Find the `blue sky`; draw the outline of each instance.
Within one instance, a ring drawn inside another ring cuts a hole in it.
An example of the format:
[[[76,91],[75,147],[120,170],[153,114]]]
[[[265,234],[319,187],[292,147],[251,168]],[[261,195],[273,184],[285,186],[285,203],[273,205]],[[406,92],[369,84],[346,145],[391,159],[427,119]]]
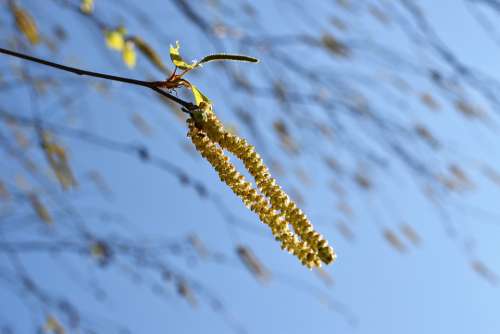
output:
[[[333,286],[325,286],[316,274],[299,265],[296,259],[282,251],[266,230],[218,178],[207,162],[190,150],[184,122],[147,91],[113,82],[106,94],[95,93],[93,80],[75,78],[70,80],[85,80],[86,85],[64,86],[59,93],[77,97],[69,109],[49,107],[55,96],[49,95],[39,110],[45,120],[89,130],[104,137],[127,143],[146,143],[150,152],[179,166],[191,176],[203,180],[210,192],[218,195],[243,228],[230,226],[210,201],[200,199],[192,188],[183,187],[175,177],[152,165],[143,163],[132,154],[115,152],[71,137],[63,137],[76,173],[82,180],[79,190],[66,196],[78,207],[90,228],[103,238],[116,235],[141,241],[148,246],[161,239],[181,242],[194,232],[212,252],[227,254],[224,264],[209,260],[194,261],[162,251],[155,255],[208,289],[204,291],[221,299],[227,312],[221,314],[213,311],[203,294],[197,294],[198,306],[194,308],[178,296],[172,282],[164,282],[132,260],[118,256],[115,265],[99,269],[91,259],[77,255],[23,254],[24,265],[44,288],[59,293],[76,302],[85,316],[82,326],[103,328],[103,332],[111,332],[118,321],[124,321],[132,333],[231,333],[242,326],[249,333],[300,333],[309,332],[371,333],[497,333],[500,329],[498,313],[499,290],[471,270],[464,243],[471,234],[477,240],[476,251],[485,262],[498,271],[498,227],[490,222],[495,219],[469,208],[480,208],[496,213],[498,191],[473,171],[478,190],[471,194],[450,196],[450,213],[459,235],[455,240],[446,234],[440,214],[419,192],[419,185],[399,163],[392,164],[388,172],[373,172],[376,190],[368,192],[349,190],[354,216],[347,222],[355,232],[354,242],[343,238],[335,227],[335,222],[344,218],[337,211],[336,202],[325,185],[328,174],[314,149],[298,158],[283,155],[269,123],[278,115],[284,118],[283,107],[265,98],[250,98],[233,90],[228,80],[219,79],[216,66],[207,65],[189,78],[210,98],[223,121],[234,126],[260,150],[266,150],[265,159],[279,159],[288,173],[277,180],[287,189],[300,186],[305,199],[304,210],[338,252],[338,261],[325,269],[334,280]],[[321,1],[303,13],[294,9],[298,1],[280,2],[257,1],[260,29],[236,17],[226,18],[234,28],[248,34],[285,35],[291,33],[318,33],[330,15],[338,15],[354,26],[346,39],[353,43],[370,41],[398,50],[424,69],[434,64],[445,67],[424,47],[411,44],[397,28],[388,28],[366,15],[355,15]],[[439,155],[430,155],[417,146],[414,150],[422,160],[436,164],[446,159],[463,161],[471,167],[478,160],[497,166],[496,132],[478,122],[471,124],[445,106],[441,113],[431,113],[406,100],[411,109],[387,107],[387,116],[396,117],[404,125],[417,120],[429,125],[448,146]],[[52,20],[65,25],[71,35],[55,61],[114,74],[142,78],[156,72],[143,61],[132,71],[125,68],[117,56],[105,48],[100,31],[80,22],[77,14],[37,1],[21,1],[39,21],[42,28],[49,32]],[[486,36],[460,0],[419,2],[439,37],[465,63],[495,78],[500,78],[497,56],[499,48]],[[153,34],[114,5],[96,0],[96,11],[108,22],[123,22],[134,34],[152,36],[149,41],[168,59],[166,40],[179,40],[188,59],[219,51],[197,30],[177,16],[174,5],[158,0],[148,0],[141,5],[159,27],[169,26]],[[19,333],[30,333],[32,326],[44,321],[38,306],[25,306],[12,293],[11,285],[3,284],[0,293],[0,323],[14,323]],[[331,68],[324,66],[331,60],[323,53],[302,49],[297,51],[308,66],[317,66],[319,72],[332,69],[347,74],[366,70],[374,81],[385,73],[399,74],[389,66],[373,69],[369,57],[360,52],[351,63],[334,62]],[[258,65],[237,64],[237,70],[244,72],[253,83],[264,86],[266,70],[282,81],[288,79],[264,50],[247,45],[244,51],[261,59]],[[407,252],[399,253],[383,240],[382,227],[396,227],[403,222],[411,224],[424,241],[417,247],[407,243]],[[264,284],[257,281],[238,260],[234,251],[238,244],[248,245],[271,273],[271,280]],[[49,229],[39,226],[27,228],[28,233],[3,234],[3,238],[58,237],[71,241],[76,235],[70,224],[77,223],[67,219]],[[0,92],[0,108],[28,117],[33,107],[29,102],[29,89],[21,89],[8,93]],[[233,111],[239,104],[251,109],[265,133],[257,141]],[[112,200],[101,197],[83,177],[89,169],[99,170],[114,193]],[[140,113],[153,129],[153,136],[144,138],[129,122],[134,113]],[[312,175],[313,187],[301,187],[292,169],[299,165]],[[2,179],[13,180],[20,167],[10,161],[0,162]],[[401,72],[417,91],[429,90],[429,84],[417,75]],[[115,224],[92,217],[96,209],[125,216]],[[335,146],[322,147],[350,164],[356,157]],[[27,68],[30,73],[68,77],[31,63]],[[6,47],[12,19],[2,14],[2,25],[10,28],[1,34],[1,46]],[[383,106],[386,101],[368,83],[368,90],[374,92],[373,103]],[[45,58],[54,56],[42,47],[29,52]],[[321,146],[310,133],[301,137],[304,143]],[[165,294],[159,297],[151,287],[165,283]],[[20,63],[1,56],[0,68]],[[352,136],[365,145],[371,144],[361,131]],[[358,131],[361,127],[351,119],[344,122],[346,127]],[[0,259],[2,267],[11,268],[5,253]],[[94,295],[107,294],[104,302],[96,302]],[[205,14],[216,21],[219,14],[215,11]],[[43,161],[34,147],[29,153]],[[52,11],[57,12],[57,18],[50,17]]]

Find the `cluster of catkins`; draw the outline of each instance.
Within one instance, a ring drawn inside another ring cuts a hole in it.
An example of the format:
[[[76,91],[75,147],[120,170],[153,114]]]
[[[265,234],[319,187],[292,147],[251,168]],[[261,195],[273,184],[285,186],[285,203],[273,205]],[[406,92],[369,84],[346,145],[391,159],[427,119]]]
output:
[[[335,253],[328,243],[313,227],[306,216],[286,194],[271,176],[261,157],[247,141],[227,131],[214,113],[209,103],[201,102],[198,110],[193,112],[193,116],[187,120],[189,130],[188,134],[196,148],[201,154],[214,168],[222,181],[228,185],[247,207],[259,216],[260,220],[268,226],[277,240],[281,242],[281,247],[296,256],[302,264],[310,268],[321,266],[321,262],[328,264],[334,261],[336,257]],[[248,171],[254,177],[258,190],[239,173],[229,158],[224,153],[225,149],[241,160]],[[293,228],[293,233],[290,228],[290,224]]]

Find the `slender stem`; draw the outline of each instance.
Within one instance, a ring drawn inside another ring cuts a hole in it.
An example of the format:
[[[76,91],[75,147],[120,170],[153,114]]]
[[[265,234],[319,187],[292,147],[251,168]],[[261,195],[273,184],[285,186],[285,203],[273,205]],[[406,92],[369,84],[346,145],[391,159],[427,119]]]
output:
[[[9,50],[0,47],[0,53],[6,54],[11,56],[30,61],[79,75],[99,78],[109,80],[116,81],[139,86],[146,87],[164,96],[188,110],[191,110],[195,106],[191,103],[180,99],[175,96],[156,87],[153,82],[139,80],[123,77],[96,72],[89,71],[52,62],[35,57]]]

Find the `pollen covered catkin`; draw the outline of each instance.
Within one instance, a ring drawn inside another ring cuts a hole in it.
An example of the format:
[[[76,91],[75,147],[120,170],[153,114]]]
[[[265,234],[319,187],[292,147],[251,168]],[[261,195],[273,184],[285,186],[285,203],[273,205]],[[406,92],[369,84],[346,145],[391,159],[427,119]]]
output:
[[[249,209],[257,214],[262,222],[268,225],[276,239],[281,242],[281,247],[293,254],[306,266],[310,268],[320,266],[322,262],[328,264],[334,261],[336,256],[333,250],[318,232],[316,232],[306,216],[280,187],[270,173],[259,154],[255,150],[247,141],[227,131],[212,110],[210,104],[203,102],[199,105],[199,110],[193,113],[193,117],[187,120],[189,130],[188,135],[199,152],[214,168],[223,182],[227,184]],[[225,149],[241,160],[246,168],[256,181],[257,189],[238,172],[228,157],[224,153]],[[290,229],[290,224],[293,228],[293,233]]]

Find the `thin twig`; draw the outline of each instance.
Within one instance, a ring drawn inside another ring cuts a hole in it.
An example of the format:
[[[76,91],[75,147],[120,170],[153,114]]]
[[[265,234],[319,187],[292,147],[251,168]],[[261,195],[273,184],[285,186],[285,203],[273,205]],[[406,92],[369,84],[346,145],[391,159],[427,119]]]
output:
[[[93,77],[135,85],[148,88],[182,106],[182,110],[192,110],[195,106],[191,103],[183,100],[169,93],[162,90],[154,85],[155,82],[144,81],[96,72],[89,71],[52,62],[17,52],[2,48],[0,48],[0,53],[6,54],[15,57],[44,65],[68,72],[83,76],[88,76]]]

